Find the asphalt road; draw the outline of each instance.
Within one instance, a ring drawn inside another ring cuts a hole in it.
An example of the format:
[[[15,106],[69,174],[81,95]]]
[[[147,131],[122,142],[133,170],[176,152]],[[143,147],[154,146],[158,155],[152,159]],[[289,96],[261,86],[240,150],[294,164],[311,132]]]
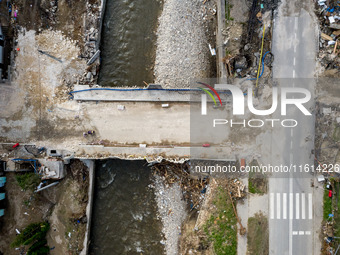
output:
[[[297,166],[296,172],[277,174],[269,179],[269,244],[270,254],[280,255],[305,254],[314,254],[314,206],[313,202],[314,196],[311,184],[312,174],[304,172],[305,166],[312,166],[314,162],[311,151],[314,147],[314,114],[306,117],[296,106],[290,106],[287,111],[287,116],[282,116],[278,113],[276,117],[282,119],[294,119],[298,121],[298,126],[293,128],[278,128],[272,130],[272,165]],[[289,13],[289,10],[283,8],[275,20],[273,43],[273,52],[275,57],[273,74],[274,78],[278,78],[278,88],[285,87],[307,88],[311,93],[311,100],[304,106],[312,112],[314,105],[314,96],[315,84],[312,78],[314,76],[316,43],[315,27],[312,23],[312,19],[308,13],[302,9],[298,12]],[[299,172],[301,164],[303,172]],[[293,0],[290,4],[295,4]]]

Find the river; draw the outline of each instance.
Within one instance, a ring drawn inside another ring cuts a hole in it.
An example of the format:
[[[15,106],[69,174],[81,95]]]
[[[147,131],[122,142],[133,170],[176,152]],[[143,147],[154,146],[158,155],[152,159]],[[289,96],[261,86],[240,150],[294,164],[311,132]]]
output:
[[[126,254],[130,255],[151,254],[159,255],[164,254],[164,247],[161,243],[162,238],[161,233],[162,226],[161,222],[157,217],[157,205],[155,199],[154,190],[149,186],[152,182],[151,170],[146,165],[146,161],[142,160],[137,161],[121,160],[96,160],[94,200],[92,218],[90,254],[99,255],[117,255]]]
[[[101,42],[101,67],[98,83],[102,86],[116,86],[120,87],[129,86],[146,86],[143,82],[152,83],[154,80],[153,67],[155,58],[156,42],[156,33],[158,17],[162,9],[163,0],[107,0]]]

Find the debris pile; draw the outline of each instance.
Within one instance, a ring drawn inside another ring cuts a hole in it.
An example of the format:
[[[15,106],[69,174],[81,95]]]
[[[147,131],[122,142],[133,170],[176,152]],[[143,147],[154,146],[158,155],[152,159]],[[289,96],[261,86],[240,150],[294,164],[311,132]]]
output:
[[[208,178],[200,178],[196,179],[191,176],[189,170],[190,166],[187,162],[183,164],[179,164],[166,161],[162,161],[161,163],[154,164],[151,168],[154,172],[154,174],[162,177],[164,182],[168,185],[171,185],[175,183],[179,183],[183,193],[184,198],[190,203],[191,210],[199,208],[200,204],[203,200],[208,186],[209,180]]]
[[[230,193],[233,200],[236,200],[244,198],[246,196],[245,189],[245,184],[243,184],[243,182],[237,179],[228,179],[227,188]]]
[[[82,78],[80,82],[84,84],[94,84],[98,76],[99,66],[99,57],[100,53],[99,49],[99,45],[101,33],[100,32],[101,26],[100,21],[102,17],[102,7],[100,4],[101,1],[97,1],[96,3],[90,4],[90,2],[87,6],[86,22],[84,30],[85,30],[84,35],[84,46],[82,54],[82,57],[86,58],[87,60],[88,67]]]
[[[329,176],[335,176],[339,175],[339,171],[334,171],[331,167],[336,165],[340,160],[340,110],[339,105],[324,105],[317,102],[316,109],[316,129],[315,146],[315,150],[310,153],[314,154],[316,166],[321,166],[322,171],[330,169]]]
[[[249,76],[255,79],[259,76],[266,77],[270,71],[273,60],[273,55],[271,52],[270,54],[272,33],[271,31],[273,12],[278,7],[278,0],[261,2],[256,0],[251,1],[247,1],[249,9],[249,18],[247,23],[242,25],[243,34],[235,30],[235,25],[238,26],[241,24],[235,24],[232,17],[227,18],[227,28],[221,33],[225,36],[224,45],[226,48],[226,57],[222,60],[225,64],[228,77],[236,77],[240,78]],[[261,65],[259,69],[259,64]]]
[[[320,30],[320,34],[319,49],[320,47],[319,56],[319,60],[322,67],[326,70],[330,70],[332,69],[339,70],[340,62],[338,57],[339,47],[340,23],[340,5],[338,1],[332,0],[327,1],[325,0],[317,0],[317,14],[319,18]]]

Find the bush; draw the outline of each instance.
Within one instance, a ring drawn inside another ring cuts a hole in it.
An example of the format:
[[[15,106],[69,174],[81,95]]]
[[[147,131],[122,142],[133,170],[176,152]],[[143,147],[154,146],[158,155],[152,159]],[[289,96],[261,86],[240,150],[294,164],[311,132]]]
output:
[[[49,254],[50,249],[49,248],[46,244],[47,244],[46,236],[48,229],[49,231],[50,226],[48,222],[42,222],[40,223],[32,223],[25,228],[22,232],[22,233],[17,236],[11,245],[11,247],[17,247],[21,245],[28,245],[32,244],[28,250],[27,255],[40,255]]]
[[[24,174],[20,174],[16,175],[16,179],[20,187],[24,190],[32,190],[32,191],[38,186],[40,182],[40,178],[37,174],[33,173],[26,173]]]

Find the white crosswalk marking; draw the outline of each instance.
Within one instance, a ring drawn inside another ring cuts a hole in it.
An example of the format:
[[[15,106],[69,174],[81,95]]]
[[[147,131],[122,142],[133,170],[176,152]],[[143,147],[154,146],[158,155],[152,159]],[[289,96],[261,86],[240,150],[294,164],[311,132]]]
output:
[[[299,211],[300,207],[299,209],[300,204],[299,197],[300,199],[299,195],[301,194],[297,193],[296,194],[296,206],[295,204],[296,210],[296,216],[295,214],[296,217],[294,218],[299,219],[300,215],[299,216]]]
[[[289,210],[290,211],[289,218],[292,219],[293,219],[293,193],[290,193],[290,198],[289,199],[290,203]]]
[[[280,198],[280,193],[275,194],[277,195],[277,210],[276,214],[277,212],[276,216],[277,214],[277,219],[280,219],[280,214],[281,212],[280,207],[281,203]]]
[[[287,193],[283,193],[283,219],[287,219]]]
[[[308,195],[308,206],[309,210],[308,208],[309,217],[307,218],[311,219],[313,218],[313,214],[312,207],[313,209],[312,199],[312,195],[310,192]]]
[[[305,198],[305,193],[302,193],[301,196],[301,218],[304,219],[305,219],[305,201],[306,203]]]
[[[305,219],[311,220],[313,217],[312,193],[270,193],[269,198],[269,203],[270,219],[281,219],[285,220],[289,218],[290,219],[296,219],[307,220]]]

